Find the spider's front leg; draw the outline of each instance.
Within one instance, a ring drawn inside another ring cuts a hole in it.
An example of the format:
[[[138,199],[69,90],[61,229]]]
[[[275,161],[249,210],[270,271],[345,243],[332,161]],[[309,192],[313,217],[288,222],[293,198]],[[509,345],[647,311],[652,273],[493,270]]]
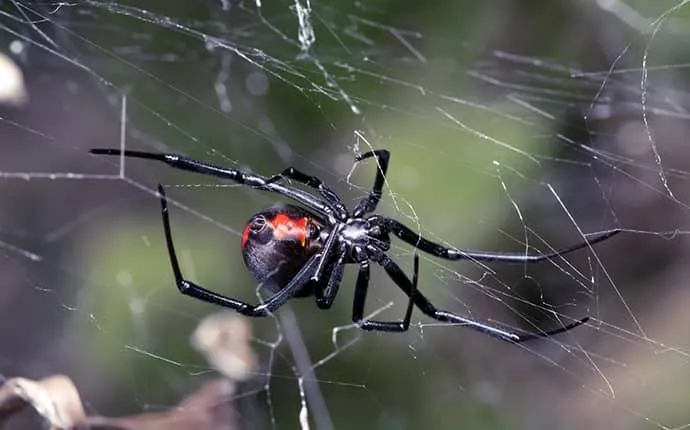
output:
[[[446,247],[430,240],[426,239],[403,224],[393,219],[376,215],[369,218],[369,222],[380,227],[385,231],[390,233],[419,250],[447,260],[470,260],[486,262],[512,263],[517,264],[534,263],[561,257],[572,252],[589,247],[609,239],[623,231],[619,229],[613,229],[600,233],[592,238],[565,248],[550,252],[533,254],[478,251],[472,251]]]
[[[430,302],[422,293],[417,290],[415,282],[411,282],[396,263],[384,254],[377,257],[376,262],[382,266],[388,275],[403,292],[408,295],[417,307],[426,315],[438,321],[459,325],[490,336],[509,343],[520,343],[539,338],[546,338],[570,330],[587,322],[589,317],[582,318],[571,323],[550,331],[531,333],[519,332],[515,332],[486,324],[466,318],[460,316],[448,311],[439,309]]]
[[[367,213],[375,211],[382,195],[382,190],[385,183],[390,156],[390,152],[386,150],[377,150],[368,152],[356,157],[355,161],[359,162],[365,159],[373,157],[377,163],[377,171],[374,184],[368,196],[360,200],[357,204],[353,212],[353,217],[358,218]]]

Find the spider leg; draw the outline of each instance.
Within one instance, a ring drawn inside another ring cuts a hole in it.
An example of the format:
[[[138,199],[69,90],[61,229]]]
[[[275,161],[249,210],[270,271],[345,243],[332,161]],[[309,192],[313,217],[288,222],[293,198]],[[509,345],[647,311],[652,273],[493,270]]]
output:
[[[587,322],[590,317],[586,317],[564,326],[550,331],[535,333],[515,332],[485,324],[477,321],[462,317],[448,311],[438,309],[420,292],[416,288],[416,279],[411,282],[396,263],[383,253],[377,259],[377,263],[383,267],[388,275],[395,283],[400,288],[413,300],[415,305],[426,315],[438,321],[460,325],[510,343],[520,343],[534,339],[547,337],[570,330]]]
[[[364,319],[363,315],[370,278],[369,260],[360,263],[359,273],[356,283],[354,300],[353,305],[353,321],[360,327],[365,330],[392,332],[403,332],[408,330],[415,301],[417,294],[417,286],[419,263],[418,255],[415,254],[414,261],[414,270],[413,279],[411,283],[405,291],[409,298],[408,305],[404,317],[401,321],[397,322],[377,321]],[[405,281],[410,282],[405,276]]]
[[[258,189],[275,193],[292,199],[316,212],[328,218],[335,223],[338,209],[334,208],[330,202],[321,200],[301,190],[286,186],[260,175],[250,173],[235,169],[221,167],[201,162],[181,155],[152,153],[140,151],[113,149],[91,149],[90,154],[101,155],[122,156],[152,160],[165,163],[174,168],[178,169],[212,176],[231,181]]]
[[[335,262],[328,281],[325,288],[320,285],[315,289],[316,303],[320,309],[330,309],[337,295],[341,283],[344,270],[345,262],[347,255],[347,247],[343,244],[338,252]]]
[[[320,252],[324,257],[320,259],[311,277],[311,280],[317,283],[321,282],[321,277],[326,269],[332,253],[336,243],[341,230],[341,227],[336,226],[330,233],[327,239]]]
[[[614,229],[601,233],[593,238],[562,249],[546,253],[535,254],[509,253],[474,251],[469,251],[445,247],[437,243],[426,239],[398,221],[383,217],[369,218],[369,221],[380,225],[417,249],[447,260],[473,260],[487,262],[519,263],[532,263],[552,259],[595,244],[606,240],[622,232],[622,229]]]
[[[259,305],[252,305],[240,300],[230,298],[213,292],[185,279],[182,275],[172,238],[167,201],[163,188],[160,184],[157,189],[161,199],[161,207],[165,237],[170,260],[176,284],[180,292],[185,295],[191,296],[200,300],[232,309],[246,316],[258,317],[268,315],[276,310],[288,300],[308,282],[310,282],[322,256],[328,257],[324,254],[314,254],[305,264],[302,268],[286,286]]]
[[[276,182],[283,178],[287,178],[291,179],[318,190],[319,192],[324,198],[336,211],[340,219],[347,219],[348,215],[348,211],[342,201],[335,192],[334,192],[322,181],[318,178],[304,173],[292,167],[288,167],[282,172],[269,178],[267,182],[269,184]]]
[[[374,157],[377,162],[377,171],[374,184],[368,196],[360,200],[357,204],[353,212],[353,217],[358,218],[367,213],[375,211],[382,195],[382,189],[385,183],[386,176],[390,157],[389,151],[385,150],[377,150],[365,153],[356,157],[354,161],[359,162],[367,158]]]

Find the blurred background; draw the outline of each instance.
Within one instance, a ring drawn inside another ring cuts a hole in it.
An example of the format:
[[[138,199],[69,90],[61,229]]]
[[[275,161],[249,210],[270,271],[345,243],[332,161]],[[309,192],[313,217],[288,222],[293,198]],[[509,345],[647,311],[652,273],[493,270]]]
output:
[[[242,228],[252,214],[281,200],[276,196],[145,161],[89,156],[90,147],[108,147],[180,153],[216,164],[271,175],[291,166],[321,178],[352,204],[367,194],[377,168],[371,161],[353,165],[355,155],[385,147],[393,153],[380,212],[443,244],[460,248],[525,253],[554,250],[585,240],[585,235],[619,227],[625,232],[595,247],[539,264],[506,266],[442,261],[422,254],[419,287],[437,305],[467,317],[516,330],[547,330],[588,315],[589,323],[560,336],[515,347],[462,328],[441,325],[415,311],[412,328],[405,334],[364,333],[350,325],[355,270],[348,268],[335,306],[328,313],[317,309],[312,299],[293,300],[273,317],[250,321],[257,364],[251,376],[226,401],[236,414],[236,428],[307,428],[299,415],[307,410],[311,428],[403,429],[633,429],[682,428],[690,424],[690,389],[688,255],[690,156],[688,145],[688,22],[690,11],[685,2],[601,1],[320,2],[141,1],[15,2],[0,2],[0,284],[0,375],[39,378],[63,372],[76,382],[88,413],[117,416],[174,409],[181,399],[219,375],[188,341],[198,322],[219,309],[177,293],[164,247],[156,184],[166,185],[176,246],[187,278],[225,295],[257,302],[257,286],[243,266],[239,243]],[[367,311],[388,319],[398,319],[407,303],[389,279],[374,269]],[[414,249],[395,242],[389,254],[410,274]]]

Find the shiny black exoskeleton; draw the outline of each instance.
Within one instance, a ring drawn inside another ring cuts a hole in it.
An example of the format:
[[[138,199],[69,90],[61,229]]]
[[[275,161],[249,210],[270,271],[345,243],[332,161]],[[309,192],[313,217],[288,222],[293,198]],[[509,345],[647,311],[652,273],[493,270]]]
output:
[[[254,305],[216,293],[185,279],[180,270],[173,243],[166,197],[163,188],[159,185],[164,231],[174,277],[180,292],[204,301],[233,309],[247,316],[265,316],[275,311],[290,298],[314,295],[317,306],[322,309],[329,309],[335,300],[346,264],[357,264],[359,268],[355,289],[352,318],[362,329],[397,332],[407,331],[414,305],[432,319],[472,329],[507,342],[516,343],[564,332],[585,323],[590,318],[586,317],[553,330],[533,333],[516,332],[469,319],[435,307],[417,288],[419,258],[415,252],[412,279],[386,254],[390,247],[390,238],[394,236],[421,251],[442,259],[525,264],[548,260],[605,240],[621,232],[618,228],[605,232],[593,238],[556,252],[532,255],[467,251],[446,247],[426,239],[396,220],[373,214],[381,198],[390,156],[386,149],[368,152],[357,157],[356,162],[373,157],[378,167],[373,187],[367,196],[359,201],[351,212],[347,210],[341,199],[318,178],[290,168],[275,176],[268,177],[205,163],[179,155],[112,149],[92,149],[91,154],[133,157],[163,162],[175,168],[213,176],[264,191],[273,192],[297,202],[305,208],[287,205],[267,209],[253,216],[243,231],[242,246],[245,263],[252,274],[273,295],[260,304]],[[363,318],[370,274],[370,261],[379,265],[408,298],[406,312],[400,321],[376,321]],[[283,179],[293,180],[315,190],[314,194],[282,184]]]
[[[308,260],[315,253],[321,249],[328,232],[323,230],[323,225],[317,221],[314,215],[298,207],[291,205],[282,205],[269,208],[254,215],[245,226],[241,240],[242,253],[245,264],[252,275],[263,287],[274,293],[283,288],[295,276]],[[295,292],[295,297],[303,297],[313,294],[313,282],[308,282],[300,290]]]

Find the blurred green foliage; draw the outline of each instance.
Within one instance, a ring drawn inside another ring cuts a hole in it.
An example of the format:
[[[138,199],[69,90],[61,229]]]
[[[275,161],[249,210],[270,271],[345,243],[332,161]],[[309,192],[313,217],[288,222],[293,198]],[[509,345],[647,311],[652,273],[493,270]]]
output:
[[[225,13],[178,2],[136,2],[135,10],[173,17],[184,29],[172,28],[161,21],[133,18],[121,12],[95,8],[93,26],[75,27],[84,61],[128,98],[129,146],[151,150],[150,139],[169,150],[212,162],[271,175],[290,164],[323,178],[351,202],[362,196],[374,177],[372,162],[358,166],[350,184],[339,160],[354,158],[354,130],[362,130],[373,147],[390,149],[393,155],[381,211],[445,242],[465,247],[500,247],[499,229],[519,230],[520,220],[512,204],[534,188],[556,147],[550,138],[560,122],[535,116],[529,124],[507,119],[512,107],[468,78],[466,71],[498,49],[568,62],[596,63],[599,52],[588,53],[586,41],[573,50],[567,25],[585,25],[585,15],[573,12],[587,6],[566,2],[396,2],[312,4],[317,41],[307,56],[296,46],[297,22],[290,2],[266,2],[261,11]],[[197,321],[216,309],[178,294],[173,283],[154,194],[150,204],[129,208],[135,216],[105,219],[102,232],[87,231],[79,259],[90,276],[80,299],[96,320],[82,328],[91,359],[112,378],[111,407],[133,410],[145,405],[173,404],[204,376],[197,373],[204,362],[189,346],[188,337]],[[525,399],[502,398],[491,405],[472,391],[477,379],[458,357],[469,334],[431,329],[400,335],[346,333],[345,337],[361,336],[359,343],[316,371],[336,428],[518,429],[514,416]],[[196,188],[171,188],[170,196],[228,228],[228,232],[177,207],[172,207],[174,237],[188,278],[229,296],[255,300],[256,285],[243,268],[238,242],[242,226],[252,213],[277,200],[272,196],[237,187],[216,188],[218,181],[136,161],[129,163],[127,174],[144,183],[209,185]],[[347,275],[334,310],[321,313],[309,298],[293,305],[314,360],[332,352],[331,330],[350,321],[352,274]],[[298,428],[298,391],[288,347],[280,345],[273,368],[259,370],[272,375],[270,392],[278,428]],[[439,268],[424,259],[420,284],[432,300],[463,302],[463,283],[451,278],[442,286]],[[403,301],[386,278],[376,275],[371,310],[394,300],[393,316],[400,312]],[[222,84],[234,106],[229,113],[220,111],[214,85],[226,55],[231,57],[229,78]],[[260,341],[279,337],[274,320],[256,321],[257,346],[265,366],[270,352]],[[254,96],[247,92],[245,78],[256,71],[266,74],[270,86],[266,96]],[[421,62],[391,33],[405,30],[405,39],[426,57]],[[390,253],[409,270],[411,249],[395,247]],[[364,113],[357,116],[337,94],[341,88]],[[495,346],[508,355],[523,352],[505,345]],[[202,39],[199,33],[217,36],[222,44]],[[371,42],[367,45],[347,36],[349,31]],[[134,46],[144,52],[126,53],[122,46]],[[265,399],[258,399],[260,410],[267,415]],[[510,360],[497,354],[483,359]],[[387,26],[365,25],[368,19]],[[369,150],[360,140],[358,151]]]

